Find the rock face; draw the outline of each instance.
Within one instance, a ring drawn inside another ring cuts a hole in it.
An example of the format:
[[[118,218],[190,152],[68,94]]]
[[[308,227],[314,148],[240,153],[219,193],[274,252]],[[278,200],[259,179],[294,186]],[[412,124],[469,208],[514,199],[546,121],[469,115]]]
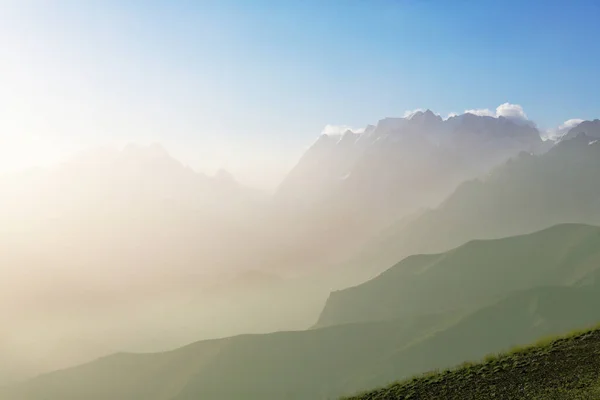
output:
[[[433,207],[452,192],[459,183],[481,175],[521,152],[535,153],[544,147],[538,130],[533,125],[502,117],[477,116],[468,113],[444,120],[431,111],[417,112],[406,118],[386,118],[379,121],[376,126],[367,126],[361,135],[348,131],[342,135],[322,135],[303,156],[278,189],[275,202],[302,215],[311,215],[312,222],[322,227],[330,226],[334,234],[353,238],[346,245],[379,229],[391,221],[411,213],[422,207]],[[303,217],[303,224],[311,224]]]

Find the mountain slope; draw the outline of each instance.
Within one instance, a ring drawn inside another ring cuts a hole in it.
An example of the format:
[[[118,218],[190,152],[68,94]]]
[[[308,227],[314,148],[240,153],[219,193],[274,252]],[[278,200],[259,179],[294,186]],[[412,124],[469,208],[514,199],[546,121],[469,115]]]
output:
[[[345,400],[394,400],[414,398],[426,400],[443,399],[469,400],[497,398],[501,399],[574,400],[592,400],[600,398],[600,336],[600,330],[578,332],[564,337],[559,337],[549,342],[544,341],[536,345],[499,355],[479,364],[470,364],[451,370],[433,373],[395,384],[388,387],[348,398]]]
[[[513,294],[495,304],[463,316],[430,316],[407,320],[345,325],[303,332],[286,332],[263,335],[248,335],[196,343],[170,352],[151,354],[118,354],[78,367],[45,375],[8,389],[0,398],[4,400],[105,399],[131,400],[143,398],[150,400],[188,400],[201,398],[207,400],[262,399],[325,399],[388,383],[392,380],[437,368],[444,368],[468,359],[478,359],[491,352],[503,351],[515,345],[521,345],[546,335],[563,333],[582,326],[587,326],[600,320],[600,312],[595,305],[600,301],[599,286],[574,288],[540,288]]]
[[[374,276],[407,256],[414,254],[443,252],[473,239],[492,239],[528,233],[563,223],[583,223],[600,224],[600,163],[600,143],[583,134],[573,139],[561,142],[542,156],[522,153],[484,178],[463,183],[438,207],[423,213],[411,223],[388,228],[388,235],[366,245],[361,253],[339,267],[351,276],[350,270],[367,279]]]
[[[410,256],[372,280],[360,285],[331,294],[316,326],[326,326],[354,322],[391,319],[424,314],[468,309],[474,305],[479,306],[487,304],[512,291],[547,285],[573,285],[596,279],[600,270],[600,227],[574,224],[564,224],[531,234],[502,239],[473,241],[450,251],[438,254]]]
[[[364,375],[356,380],[356,389],[383,385],[397,379],[428,370],[448,368],[461,362],[480,359],[489,353],[495,353],[551,335],[562,334],[571,330],[596,324],[600,321],[600,316],[596,306],[600,300],[599,284],[582,287],[542,287],[514,293],[494,304],[471,313],[447,329],[436,333],[405,349],[390,353],[386,359],[368,367]]]
[[[246,335],[223,339],[199,342],[170,352],[154,354],[118,354],[78,367],[42,376],[15,388],[11,396],[6,395],[3,399],[133,399],[163,400],[195,398],[212,399],[311,398],[326,393],[341,393],[343,383],[351,371],[358,372],[363,365],[384,356],[390,349],[412,341],[422,335],[447,323],[445,317],[431,316],[408,321],[394,321],[377,324],[359,324],[313,331],[285,332],[262,335]]]

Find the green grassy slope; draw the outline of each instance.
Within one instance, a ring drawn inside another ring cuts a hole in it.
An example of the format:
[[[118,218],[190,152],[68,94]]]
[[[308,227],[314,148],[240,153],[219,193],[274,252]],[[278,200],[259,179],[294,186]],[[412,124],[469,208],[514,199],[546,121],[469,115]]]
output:
[[[589,145],[591,138],[579,137],[560,143],[545,154],[538,156],[524,154],[495,169],[486,179],[470,181],[460,185],[452,195],[437,208],[424,213],[408,224],[401,223],[388,229],[385,237],[379,237],[367,246],[349,262],[341,266],[348,276],[350,271],[367,278],[388,268],[403,258],[415,254],[444,252],[475,238],[482,239],[492,239],[532,232],[562,223],[581,223],[600,224],[600,161],[600,142]]]
[[[597,306],[600,302],[600,285],[573,288],[561,287],[538,288],[516,293],[492,305],[470,314],[448,328],[426,337],[409,347],[389,354],[375,364],[368,365],[354,381],[357,389],[384,385],[394,380],[430,370],[447,368],[462,362],[480,359],[489,353],[503,351],[518,345],[523,345],[549,335],[563,334],[574,329],[593,325],[600,321],[600,311]]]
[[[443,399],[448,400],[507,399],[558,400],[595,400],[600,398],[600,330],[590,330],[576,333],[532,346],[496,356],[486,357],[486,361],[478,364],[466,364],[456,369],[428,374],[381,389],[351,397],[346,400],[358,400]]]
[[[470,359],[478,359],[491,352],[499,352],[550,334],[559,334],[600,321],[600,289],[596,286],[569,288],[553,287],[534,289],[513,294],[495,304],[464,316],[450,317],[431,316],[414,319],[344,325],[301,332],[288,332],[263,335],[249,335],[197,343],[174,351],[157,354],[119,354],[79,367],[42,376],[15,387],[0,396],[1,400],[72,400],[76,399],[109,400],[178,400],[199,399],[214,400],[253,399],[329,399],[368,388],[380,386],[397,379],[437,368],[445,368]]]
[[[356,324],[302,332],[284,332],[261,335],[245,335],[224,339],[199,342],[170,352],[151,354],[118,354],[81,366],[41,376],[14,387],[0,399],[38,400],[113,399],[133,400],[211,399],[286,399],[325,398],[330,394],[341,394],[347,378],[360,371],[363,366],[385,356],[391,349],[399,348],[429,333],[447,326],[455,319],[439,316],[427,316],[405,321],[392,321],[370,324]]]
[[[332,293],[318,321],[317,326],[326,326],[354,322],[392,319],[424,314],[470,309],[488,304],[513,291],[548,285],[575,285],[594,280],[600,269],[600,227],[576,224],[563,224],[531,234],[492,240],[476,240],[442,254],[410,256],[372,280],[355,287]]]

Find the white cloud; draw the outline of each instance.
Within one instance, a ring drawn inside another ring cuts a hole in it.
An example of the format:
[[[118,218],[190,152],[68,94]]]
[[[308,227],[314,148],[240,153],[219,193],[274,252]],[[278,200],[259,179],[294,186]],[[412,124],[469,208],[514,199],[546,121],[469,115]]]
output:
[[[559,126],[558,130],[567,130],[567,131],[575,127],[585,121],[582,119],[569,119]]]
[[[364,132],[364,128],[353,128],[349,126],[345,125],[335,125],[327,124],[323,129],[321,133],[330,136],[341,135],[347,131],[349,130],[355,133],[362,133]]]
[[[502,104],[496,108],[496,118],[501,116],[509,119],[516,120],[528,121],[527,115],[525,113],[522,106],[517,104],[511,104],[507,102],[507,103]]]
[[[494,111],[488,108],[470,109],[464,111],[465,114],[471,114],[479,116],[486,116],[496,118],[503,117],[520,124],[536,127],[535,123],[529,120],[527,115],[521,105],[505,102],[497,107]],[[366,129],[356,129],[346,125],[333,125],[327,124],[323,130],[322,134],[333,136],[342,134],[349,130],[355,133],[362,133]],[[408,110],[404,112],[403,117],[409,119],[413,117],[417,113],[426,111],[422,108],[417,108],[412,110]],[[458,116],[458,114],[454,112],[450,112],[444,119],[446,120],[453,117]],[[581,121],[575,119],[564,122],[566,124],[573,121]],[[434,114],[440,116],[440,114],[434,112]]]
[[[495,113],[488,109],[471,109],[469,110],[465,110],[465,114],[471,114],[479,116],[485,116],[496,117]]]
[[[571,129],[575,127],[585,121],[582,119],[573,118],[575,119],[570,119],[564,122],[556,128],[548,130],[545,134],[546,138],[554,140],[559,138],[566,134]]]
[[[511,120],[514,122],[529,125],[535,127],[535,123],[529,120],[521,105],[517,104],[512,104],[507,102],[498,106],[495,111],[486,108],[484,109],[477,109],[465,110],[465,113],[481,116],[487,116],[496,118],[503,117]]]

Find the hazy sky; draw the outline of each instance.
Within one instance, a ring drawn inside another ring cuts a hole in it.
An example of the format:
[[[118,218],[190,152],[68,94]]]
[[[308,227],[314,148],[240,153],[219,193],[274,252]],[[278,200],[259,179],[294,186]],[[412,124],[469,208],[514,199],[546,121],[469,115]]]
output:
[[[82,146],[133,141],[163,143],[172,154],[201,171],[224,167],[245,181],[271,186],[328,124],[361,127],[387,116],[401,116],[407,109],[430,108],[442,115],[477,108],[494,109],[505,101],[522,105],[529,118],[546,130],[571,118],[600,118],[600,23],[600,3],[595,1],[510,0],[506,1],[440,0],[318,0],[275,1],[253,0],[183,1],[117,0],[57,1],[0,0],[0,170],[51,161]]]

